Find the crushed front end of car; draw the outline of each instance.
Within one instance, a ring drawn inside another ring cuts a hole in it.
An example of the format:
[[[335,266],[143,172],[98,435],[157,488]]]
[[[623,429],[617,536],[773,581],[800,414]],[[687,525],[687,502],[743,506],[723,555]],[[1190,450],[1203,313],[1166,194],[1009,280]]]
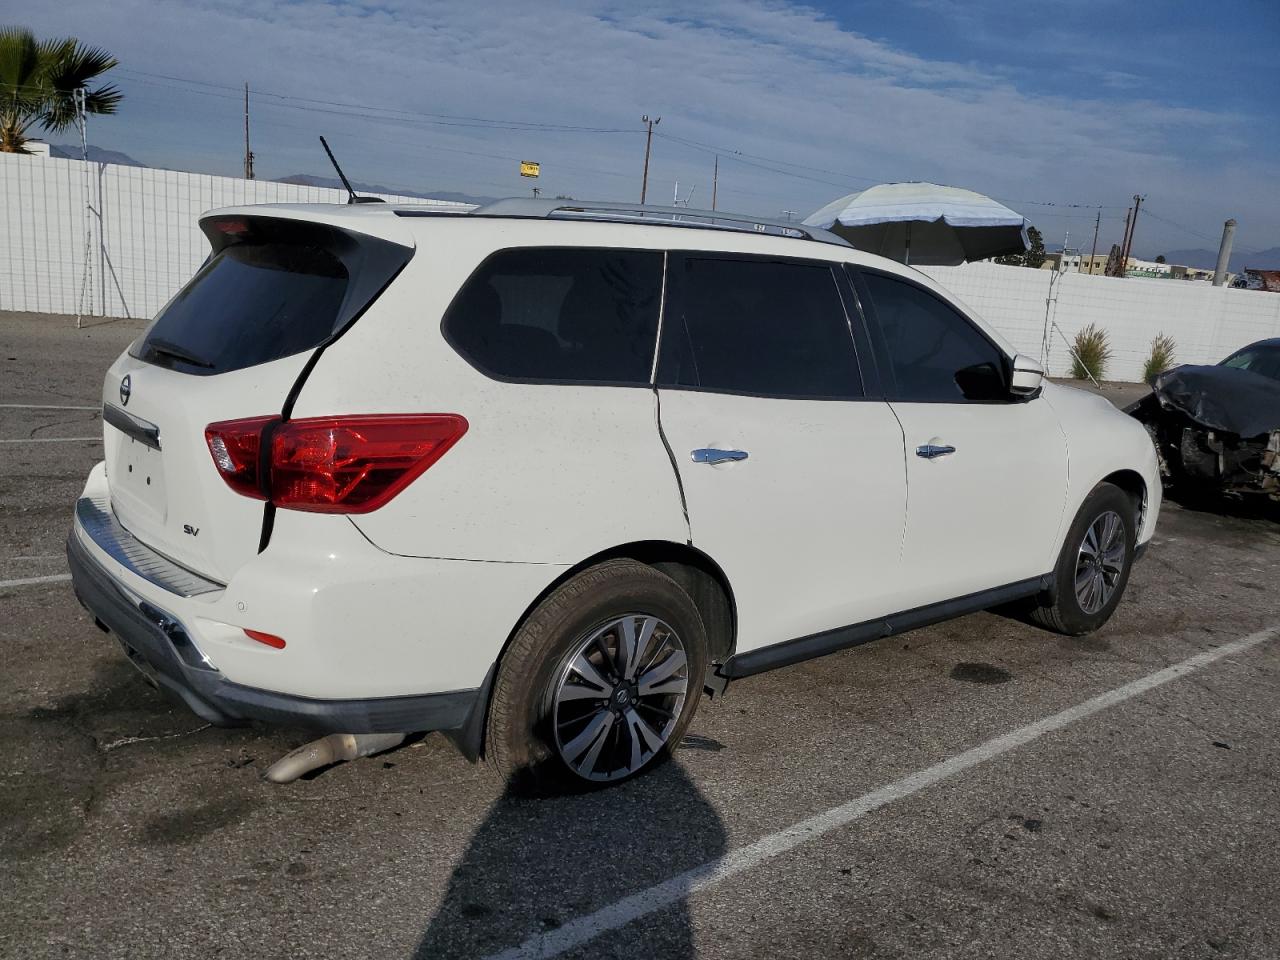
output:
[[[1212,489],[1231,495],[1264,494],[1280,502],[1280,382],[1247,370],[1226,366],[1185,366],[1168,371],[1154,379],[1152,392],[1125,410],[1144,424],[1155,442],[1163,475],[1174,484],[1193,489]]]

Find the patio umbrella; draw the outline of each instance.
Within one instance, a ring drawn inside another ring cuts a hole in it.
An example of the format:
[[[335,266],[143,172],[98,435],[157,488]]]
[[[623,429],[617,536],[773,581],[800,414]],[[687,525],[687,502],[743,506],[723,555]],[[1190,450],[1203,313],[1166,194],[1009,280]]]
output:
[[[806,225],[827,228],[851,242],[857,249],[915,265],[951,265],[1008,254],[1021,254],[1029,247],[1024,216],[988,197],[965,189],[920,182],[882,184],[835,200],[803,220]]]

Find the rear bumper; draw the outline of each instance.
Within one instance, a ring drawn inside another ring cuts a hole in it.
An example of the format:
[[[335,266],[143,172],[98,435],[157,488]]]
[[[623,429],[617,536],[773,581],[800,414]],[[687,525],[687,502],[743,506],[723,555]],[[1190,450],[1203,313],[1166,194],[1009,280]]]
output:
[[[100,627],[114,635],[132,662],[155,684],[175,696],[200,717],[213,724],[226,725],[256,720],[283,726],[303,727],[320,731],[353,733],[442,731],[461,729],[482,705],[481,689],[419,695],[356,699],[314,699],[253,688],[230,681],[204,659],[186,626],[175,616],[128,590],[92,555],[74,530],[67,542],[67,554],[75,595]]]

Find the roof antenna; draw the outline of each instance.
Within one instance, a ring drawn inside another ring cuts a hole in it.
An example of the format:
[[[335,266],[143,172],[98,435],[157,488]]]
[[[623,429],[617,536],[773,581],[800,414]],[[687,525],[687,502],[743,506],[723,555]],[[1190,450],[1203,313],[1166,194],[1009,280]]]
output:
[[[348,204],[373,203],[386,202],[378,197],[372,197],[358,196],[355,192],[339,165],[323,135],[319,139],[342,183],[349,195]]]

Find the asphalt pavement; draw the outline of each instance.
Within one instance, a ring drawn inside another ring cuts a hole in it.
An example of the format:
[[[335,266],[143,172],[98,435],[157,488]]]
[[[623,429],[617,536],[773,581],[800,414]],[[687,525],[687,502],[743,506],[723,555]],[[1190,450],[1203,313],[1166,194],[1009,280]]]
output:
[[[293,731],[212,729],[147,686],[73,600],[61,553],[73,503],[100,450],[97,407],[103,370],[142,326],[116,322],[77,332],[68,321],[0,314],[0,441],[0,474],[0,740],[6,751],[0,790],[0,957],[446,957],[535,956],[679,958],[784,957],[1251,958],[1280,956],[1280,837],[1276,825],[1280,779],[1280,521],[1272,509],[1166,506],[1154,541],[1112,623],[1094,637],[1065,639],[996,613],[983,613],[735,683],[721,700],[704,702],[675,761],[623,787],[556,800],[516,797],[437,736],[282,787],[262,780],[264,767],[309,737]]]

